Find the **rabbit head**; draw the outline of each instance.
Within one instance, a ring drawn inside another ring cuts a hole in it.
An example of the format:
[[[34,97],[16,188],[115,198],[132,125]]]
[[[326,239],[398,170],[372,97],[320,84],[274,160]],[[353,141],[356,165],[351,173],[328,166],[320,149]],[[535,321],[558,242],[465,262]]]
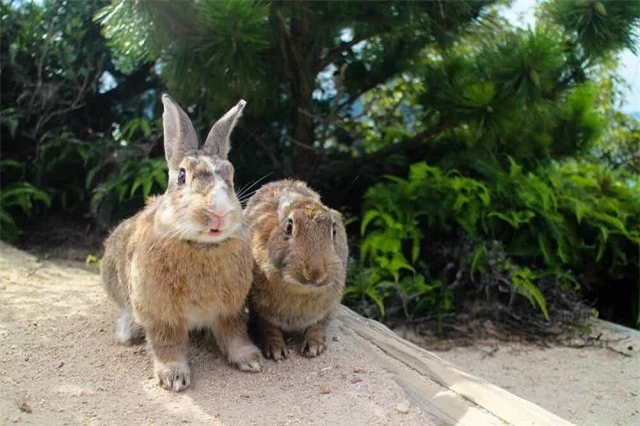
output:
[[[164,236],[205,243],[217,243],[231,237],[241,229],[242,221],[242,210],[234,190],[234,168],[227,158],[230,147],[229,137],[238,119],[241,115],[246,102],[241,100],[213,125],[202,147],[199,149],[199,140],[193,124],[186,114],[170,96],[163,94],[162,98],[163,106],[164,146],[168,167],[168,187],[159,205],[155,220],[155,230]]]
[[[268,244],[271,260],[286,281],[308,286],[320,287],[344,280],[344,264],[343,257],[346,258],[346,236],[340,213],[325,206],[318,199],[305,196],[287,188],[281,195],[278,206],[278,215],[279,225],[274,228],[270,236]]]

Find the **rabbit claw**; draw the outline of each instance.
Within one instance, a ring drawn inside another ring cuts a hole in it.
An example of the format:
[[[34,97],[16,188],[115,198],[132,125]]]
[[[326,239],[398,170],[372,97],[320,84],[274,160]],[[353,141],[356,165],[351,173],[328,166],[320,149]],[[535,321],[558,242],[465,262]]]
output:
[[[301,354],[306,357],[311,358],[318,356],[326,350],[327,345],[324,337],[320,338],[306,338],[301,345],[300,350]]]
[[[229,355],[229,361],[236,366],[239,370],[247,372],[260,372],[264,361],[259,349],[252,344],[241,347]]]
[[[290,354],[289,350],[283,340],[275,341],[277,340],[267,341],[264,347],[264,353],[265,357],[278,361],[284,360],[288,358]]]
[[[156,376],[160,385],[165,389],[179,392],[187,388],[191,384],[190,369],[186,362],[173,362],[165,365],[163,364],[156,365]]]

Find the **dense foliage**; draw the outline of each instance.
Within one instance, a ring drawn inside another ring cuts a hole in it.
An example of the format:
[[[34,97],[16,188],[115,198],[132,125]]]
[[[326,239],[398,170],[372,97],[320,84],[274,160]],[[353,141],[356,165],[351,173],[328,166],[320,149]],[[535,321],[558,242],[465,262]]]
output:
[[[1,237],[15,242],[31,218],[46,218],[52,210],[82,221],[89,215],[102,224],[112,224],[112,217],[124,217],[140,206],[137,202],[128,209],[120,204],[141,186],[145,196],[151,193],[151,183],[156,182],[154,190],[160,190],[166,181],[164,164],[156,159],[162,152],[154,114],[149,114],[155,103],[159,81],[151,72],[151,63],[144,63],[126,74],[115,69],[113,56],[101,34],[101,28],[94,20],[94,14],[106,4],[98,0],[84,2],[50,1],[41,5],[32,3],[2,4],[1,48],[2,138],[2,203],[0,209]],[[146,173],[155,167],[159,172],[154,175]],[[112,79],[110,86],[105,80],[107,73]]]
[[[188,110],[200,131],[239,97],[249,100],[247,111],[236,133],[232,155],[240,185],[292,176],[308,180],[330,205],[342,209],[349,221],[353,259],[346,301],[372,317],[439,318],[482,301],[491,315],[516,319],[515,324],[547,324],[576,313],[578,295],[597,303],[604,316],[629,324],[640,322],[639,232],[640,226],[639,123],[616,110],[622,88],[615,74],[616,56],[623,48],[635,49],[640,21],[640,3],[598,0],[544,2],[538,7],[536,28],[515,29],[498,14],[499,2],[378,2],[216,1],[146,2],[127,0],[53,1],[3,3],[1,37],[2,143],[0,213],[2,238],[15,242],[35,218],[62,214],[106,228],[139,208],[145,197],[166,186],[166,169],[162,153],[158,98],[161,90],[169,90]]]

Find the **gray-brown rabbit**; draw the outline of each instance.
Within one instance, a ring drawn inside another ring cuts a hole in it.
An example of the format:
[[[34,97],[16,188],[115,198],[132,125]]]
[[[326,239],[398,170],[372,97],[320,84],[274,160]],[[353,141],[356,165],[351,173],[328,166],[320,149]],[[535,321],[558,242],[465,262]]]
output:
[[[116,333],[119,342],[128,343],[146,337],[152,351],[155,374],[161,386],[178,392],[189,386],[191,379],[185,352],[189,329],[210,327],[221,350],[232,364],[245,371],[260,371],[262,359],[259,349],[250,341],[247,330],[246,299],[252,280],[252,258],[248,235],[245,227],[240,204],[234,192],[233,179],[234,169],[227,157],[230,148],[229,137],[246,103],[241,101],[214,124],[204,144],[200,150],[197,134],[187,115],[166,93],[162,98],[163,105],[164,145],[169,172],[168,187],[163,195],[150,199],[142,211],[119,225],[106,240],[101,272],[103,287],[122,310]]]
[[[282,332],[303,332],[303,339],[300,349],[301,354],[308,357],[317,356],[326,349],[325,330],[333,312],[340,303],[344,290],[348,252],[346,233],[340,213],[323,205],[318,194],[301,181],[282,180],[264,185],[251,197],[245,209],[245,216],[251,237],[253,255],[255,263],[253,285],[249,298],[251,310],[257,321],[263,353],[267,358],[278,360],[288,357],[289,353]]]

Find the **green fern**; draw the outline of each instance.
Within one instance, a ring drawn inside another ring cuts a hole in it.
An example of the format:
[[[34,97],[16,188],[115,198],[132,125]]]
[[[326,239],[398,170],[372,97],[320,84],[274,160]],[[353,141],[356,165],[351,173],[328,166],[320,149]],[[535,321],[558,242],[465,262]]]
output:
[[[528,299],[532,306],[540,309],[546,320],[550,320],[545,298],[535,283],[536,276],[529,268],[523,268],[516,271],[511,274],[511,281],[516,288],[518,293]]]
[[[18,212],[28,217],[32,215],[37,205],[41,204],[47,207],[51,206],[51,196],[46,192],[28,183],[24,182],[22,183],[14,184],[0,190],[0,234],[1,238],[11,242],[16,241],[22,233],[20,225],[16,219]],[[4,161],[0,165],[4,167],[9,164]]]

